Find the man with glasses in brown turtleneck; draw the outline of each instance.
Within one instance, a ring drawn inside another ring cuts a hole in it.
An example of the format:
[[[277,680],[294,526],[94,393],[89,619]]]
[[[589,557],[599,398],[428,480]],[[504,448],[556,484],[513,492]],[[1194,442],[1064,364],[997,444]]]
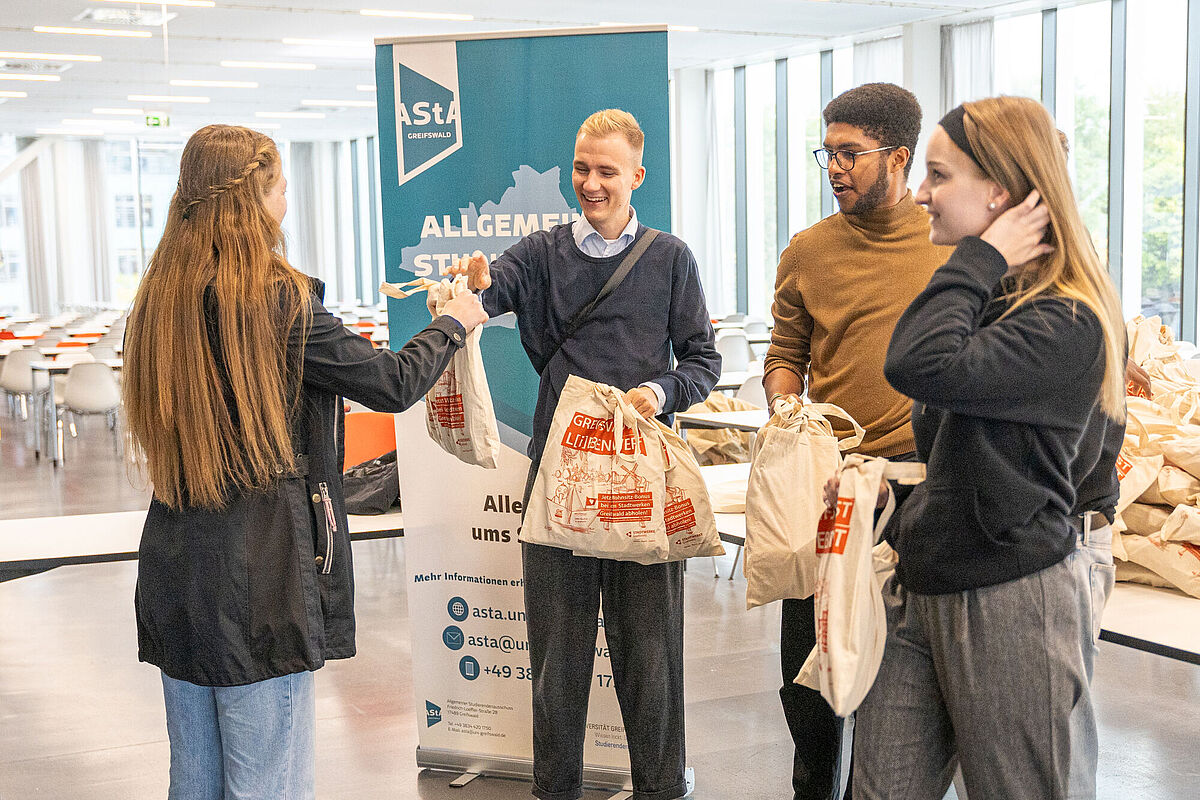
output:
[[[921,110],[913,94],[894,84],[872,82],[847,91],[831,101],[822,113],[827,126],[824,147],[813,152],[819,165],[826,170],[840,211],[794,236],[779,262],[773,308],[774,328],[764,367],[764,386],[772,407],[780,398],[802,395],[806,387],[811,401],[837,404],[850,413],[867,431],[856,452],[898,460],[911,460],[915,449],[910,421],[911,401],[894,390],[884,379],[883,365],[889,341],[898,318],[952,251],[929,243],[929,215],[915,203],[906,185],[920,129]],[[835,800],[841,796],[842,723],[818,692],[792,682],[816,642],[813,597],[783,600],[781,634],[782,706],[795,746],[793,786],[795,800]]]

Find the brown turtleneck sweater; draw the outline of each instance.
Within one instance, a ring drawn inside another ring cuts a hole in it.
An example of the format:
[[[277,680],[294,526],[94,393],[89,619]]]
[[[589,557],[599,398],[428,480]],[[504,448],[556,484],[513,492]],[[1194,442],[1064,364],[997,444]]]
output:
[[[888,344],[899,317],[927,284],[936,268],[947,261],[954,249],[930,244],[928,214],[913,201],[911,191],[896,205],[857,215],[838,213],[795,235],[780,259],[773,306],[775,324],[763,371],[788,368],[803,380],[807,374],[810,400],[836,404],[851,414],[867,432],[858,452],[883,458],[915,450],[910,419],[911,401],[894,390],[884,378],[883,367]]]

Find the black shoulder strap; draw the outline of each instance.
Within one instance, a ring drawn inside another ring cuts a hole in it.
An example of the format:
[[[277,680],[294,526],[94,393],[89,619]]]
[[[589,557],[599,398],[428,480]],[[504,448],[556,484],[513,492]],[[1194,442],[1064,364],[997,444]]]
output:
[[[634,244],[630,248],[625,257],[594,299],[586,306],[574,315],[567,325],[564,341],[574,335],[590,315],[596,306],[621,284],[660,232],[655,229],[647,229],[646,233]]]
[[[596,306],[621,284],[660,232],[656,229],[648,228],[641,238],[630,247],[621,263],[602,288],[596,297],[586,306],[574,315],[567,323],[563,339],[559,341],[545,361],[547,365],[560,350],[563,344],[573,336],[588,318]]]

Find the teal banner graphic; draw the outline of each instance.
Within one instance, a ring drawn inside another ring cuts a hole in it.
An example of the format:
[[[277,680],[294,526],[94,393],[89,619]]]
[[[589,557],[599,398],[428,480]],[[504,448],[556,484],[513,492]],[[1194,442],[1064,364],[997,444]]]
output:
[[[644,128],[646,181],[632,196],[640,220],[651,227],[670,228],[667,39],[666,31],[647,32],[400,42],[377,47],[377,86],[386,278],[394,283],[425,277],[438,280],[457,257],[479,250],[494,258],[530,232],[577,219],[580,209],[571,184],[572,149],[579,125],[595,110],[616,107],[631,112]],[[520,345],[514,320],[501,318],[490,323],[482,338],[484,361],[499,422],[524,435],[530,435],[538,381]],[[402,301],[389,298],[388,317],[393,346],[399,346],[430,321],[422,294]]]

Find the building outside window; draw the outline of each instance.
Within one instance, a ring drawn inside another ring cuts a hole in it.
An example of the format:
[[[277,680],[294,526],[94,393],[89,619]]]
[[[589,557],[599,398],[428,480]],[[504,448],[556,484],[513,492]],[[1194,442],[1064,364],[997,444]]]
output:
[[[1163,323],[1179,334],[1182,272],[1182,213],[1184,122],[1186,63],[1187,0],[1143,0],[1127,4],[1127,72],[1125,121],[1124,220],[1122,266],[1122,293],[1125,314],[1161,315]]]

